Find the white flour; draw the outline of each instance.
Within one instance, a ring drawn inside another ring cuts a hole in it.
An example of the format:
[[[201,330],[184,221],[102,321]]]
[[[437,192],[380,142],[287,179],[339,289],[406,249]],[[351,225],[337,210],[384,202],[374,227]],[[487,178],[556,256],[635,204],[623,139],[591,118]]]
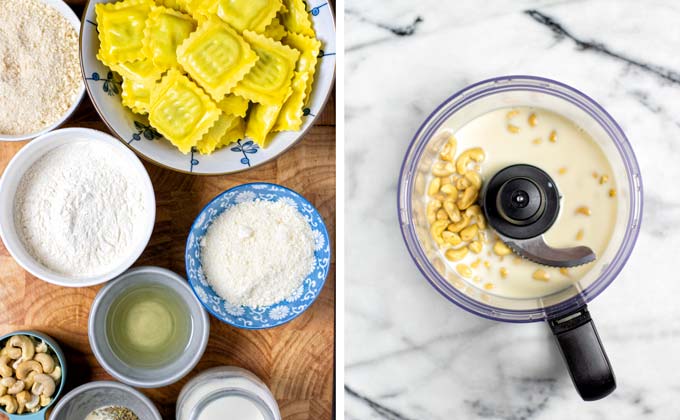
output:
[[[119,162],[109,147],[97,143],[77,142],[57,147],[35,162],[23,176],[18,187],[14,205],[14,217],[17,230],[27,251],[39,262],[47,268],[59,274],[79,277],[99,275],[111,270],[129,251],[141,228],[138,222],[145,210],[141,185],[134,178],[131,171]]]
[[[283,202],[253,201],[238,204],[220,215],[211,225],[201,243],[201,258],[204,271],[209,282],[218,294],[231,304],[255,307],[271,305],[288,297],[299,287],[306,276],[312,271],[314,262],[314,241],[311,228],[295,208]]]

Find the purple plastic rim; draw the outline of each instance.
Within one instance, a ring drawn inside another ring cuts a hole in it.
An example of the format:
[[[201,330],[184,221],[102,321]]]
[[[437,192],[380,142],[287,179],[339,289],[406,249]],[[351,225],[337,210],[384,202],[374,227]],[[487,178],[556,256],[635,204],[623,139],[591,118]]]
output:
[[[467,311],[491,320],[520,323],[541,321],[574,310],[598,296],[621,272],[633,249],[639,234],[643,207],[642,192],[642,180],[637,160],[630,144],[620,126],[604,108],[586,94],[563,83],[542,77],[523,75],[509,75],[484,80],[471,85],[455,93],[434,110],[419,128],[410,144],[401,167],[397,200],[399,220],[403,238],[409,252],[416,265],[428,282],[447,299]],[[436,132],[454,113],[478,99],[508,91],[531,91],[558,97],[576,106],[598,123],[615,145],[625,167],[630,195],[629,203],[630,209],[627,222],[627,229],[617,253],[596,280],[586,288],[570,298],[551,306],[522,310],[500,308],[485,304],[464,294],[450,284],[431,264],[420,245],[412,223],[412,210],[411,205],[413,178],[417,171],[417,165],[428,142]]]

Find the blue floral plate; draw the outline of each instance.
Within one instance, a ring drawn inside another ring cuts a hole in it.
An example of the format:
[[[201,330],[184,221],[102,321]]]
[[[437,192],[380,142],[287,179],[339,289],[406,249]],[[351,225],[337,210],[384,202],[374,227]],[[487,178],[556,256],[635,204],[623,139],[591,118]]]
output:
[[[335,75],[335,25],[332,9],[326,0],[306,0],[307,9],[322,47],[318,60],[313,88],[308,102],[303,111],[303,125],[299,131],[286,131],[278,133],[267,148],[262,149],[250,139],[246,138],[205,156],[193,151],[185,155],[175,148],[150,126],[146,116],[133,113],[121,104],[122,82],[120,76],[101,63],[96,57],[100,45],[94,6],[99,3],[111,3],[118,0],[89,0],[84,13],[80,39],[81,65],[87,91],[98,113],[113,133],[143,158],[165,168],[181,172],[199,174],[223,174],[241,171],[260,165],[275,158],[286,151],[301,139],[323,109],[332,89]]]
[[[215,197],[200,213],[192,225],[187,242],[185,257],[187,275],[190,284],[198,298],[211,314],[222,321],[240,328],[251,329],[261,329],[274,327],[285,323],[297,317],[314,302],[323,287],[329,271],[330,259],[330,246],[328,234],[324,222],[316,209],[307,200],[297,193],[283,186],[266,183],[253,183],[238,186],[228,190]],[[219,296],[210,286],[202,269],[200,243],[212,223],[218,216],[238,203],[257,200],[283,201],[295,207],[306,220],[312,229],[315,241],[315,262],[314,269],[303,282],[302,286],[284,300],[272,305],[255,309],[249,307],[232,305]]]

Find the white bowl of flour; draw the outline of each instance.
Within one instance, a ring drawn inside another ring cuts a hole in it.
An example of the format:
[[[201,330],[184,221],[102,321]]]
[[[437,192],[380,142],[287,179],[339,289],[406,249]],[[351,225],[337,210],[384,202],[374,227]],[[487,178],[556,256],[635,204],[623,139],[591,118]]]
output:
[[[155,200],[153,187],[145,168],[137,157],[119,141],[104,132],[82,128],[66,128],[40,136],[20,150],[7,167],[0,182],[0,236],[9,252],[22,267],[35,276],[45,281],[62,286],[81,287],[102,283],[119,275],[133,264],[145,248],[152,232],[155,219]]]

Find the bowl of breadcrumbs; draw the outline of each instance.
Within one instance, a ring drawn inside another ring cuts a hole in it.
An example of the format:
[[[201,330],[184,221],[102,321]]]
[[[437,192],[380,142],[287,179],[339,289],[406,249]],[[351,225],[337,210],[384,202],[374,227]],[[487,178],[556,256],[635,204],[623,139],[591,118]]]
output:
[[[60,0],[2,0],[0,11],[0,141],[17,141],[33,139],[59,126],[73,113],[84,95],[85,90],[79,63],[79,40],[80,20],[66,3]]]

